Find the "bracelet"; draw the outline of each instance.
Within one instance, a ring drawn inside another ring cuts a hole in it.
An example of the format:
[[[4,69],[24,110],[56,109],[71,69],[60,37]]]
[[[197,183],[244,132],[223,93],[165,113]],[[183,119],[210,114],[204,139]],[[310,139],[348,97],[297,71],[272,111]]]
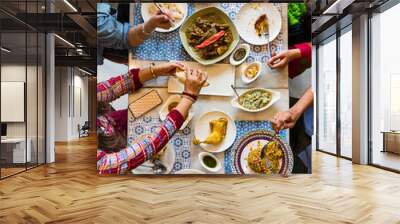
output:
[[[155,64],[153,61],[151,64],[150,62],[150,70],[153,77],[155,80],[157,77],[155,73],[154,74],[154,69],[152,68],[156,65]]]
[[[193,101],[194,102],[196,102],[198,98],[198,96],[188,93],[184,91],[182,94],[182,96],[187,98]]]
[[[150,33],[146,32],[144,27],[144,23],[142,24],[141,25],[142,29],[142,33],[146,35],[146,36],[150,36],[151,35],[151,31]]]
[[[197,101],[195,100],[191,97],[186,95],[182,95],[182,98],[184,98],[192,102],[193,103],[195,103]]]

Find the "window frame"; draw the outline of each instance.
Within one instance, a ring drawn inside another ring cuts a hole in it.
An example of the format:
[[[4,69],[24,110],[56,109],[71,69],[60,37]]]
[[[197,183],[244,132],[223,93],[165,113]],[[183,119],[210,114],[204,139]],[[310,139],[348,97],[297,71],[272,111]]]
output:
[[[397,173],[400,173],[400,170],[374,163],[373,160],[374,147],[373,146],[373,137],[372,122],[373,124],[372,101],[373,97],[372,95],[373,91],[372,84],[373,69],[372,64],[373,63],[372,58],[372,49],[373,45],[372,30],[372,20],[375,14],[381,14],[395,6],[400,4],[400,0],[389,0],[378,7],[368,11],[368,22],[367,20],[368,26],[367,36],[368,42],[368,47],[367,62],[368,66],[367,70],[368,86],[368,110],[367,114],[368,118],[368,160],[368,165],[385,170]]]
[[[342,155],[341,144],[341,119],[340,114],[341,110],[340,105],[341,101],[340,92],[341,71],[340,58],[340,37],[346,33],[352,31],[352,23],[350,23],[345,26],[341,28],[337,27],[336,32],[329,36],[324,39],[320,40],[315,44],[316,46],[316,78],[316,112],[316,150],[324,153],[348,160],[352,161],[352,158]],[[319,125],[319,112],[320,114],[319,107],[319,89],[320,91],[319,82],[319,65],[318,61],[320,56],[318,50],[321,44],[330,42],[331,41],[336,41],[336,75],[336,134],[336,152],[334,153],[328,151],[320,148],[319,137],[320,128]]]

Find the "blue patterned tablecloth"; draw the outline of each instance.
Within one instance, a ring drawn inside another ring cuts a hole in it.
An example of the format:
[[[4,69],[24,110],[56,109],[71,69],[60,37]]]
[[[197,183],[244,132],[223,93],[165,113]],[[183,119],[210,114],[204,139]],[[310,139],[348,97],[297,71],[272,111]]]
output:
[[[185,50],[180,40],[178,28],[174,31],[167,33],[154,32],[151,37],[138,47],[132,48],[132,55],[135,59],[155,61],[175,60],[182,61],[194,61]],[[234,21],[241,7],[245,3],[188,3],[188,14],[189,16],[199,9],[208,6],[214,6],[218,7],[222,10]],[[252,45],[249,57],[247,59],[248,64],[254,61],[266,62],[269,58],[268,49],[267,45],[259,46]],[[284,42],[282,31],[275,40],[271,42],[271,51],[280,51],[284,48],[283,44]],[[141,7],[140,3],[136,3],[134,11],[134,26],[143,23],[143,19],[141,15]],[[281,4],[274,4],[277,9],[282,13]],[[228,59],[225,59],[226,64]],[[244,42],[242,39],[240,43]]]
[[[187,169],[191,168],[191,148],[192,130],[191,125],[189,125],[181,131],[177,132],[170,141],[170,143],[173,147],[175,152],[175,161],[172,172],[173,173],[182,169]],[[237,141],[239,141],[241,137],[251,131],[260,130],[272,130],[271,123],[268,121],[235,121],[237,132],[236,138],[231,148],[230,148],[224,152],[224,174],[233,174],[232,169],[232,157],[235,149],[233,148]],[[145,134],[150,134],[155,132],[157,128],[159,128],[161,122],[158,116],[153,115],[151,116],[145,116],[135,120],[132,118],[129,119],[128,132],[129,134],[128,141],[131,142],[135,139]],[[279,134],[282,139],[287,139],[287,131],[283,130]]]
[[[233,174],[232,167],[232,157],[234,153],[234,145],[235,145],[237,141],[239,141],[241,137],[252,131],[261,130],[267,130],[271,131],[273,130],[270,121],[235,121],[235,124],[237,129],[237,133],[235,141],[231,147],[231,148],[227,149],[224,154],[224,166],[225,174]],[[287,136],[287,130],[283,130],[279,132],[279,134],[280,138],[284,139],[288,139]]]
[[[191,137],[191,128],[192,127],[188,126],[181,131],[178,131],[172,138],[169,143],[172,145],[175,151],[175,162],[172,171],[172,173],[182,169],[187,169],[191,168],[191,164],[190,160],[191,154],[190,155]],[[140,136],[146,134],[150,134],[155,132],[158,127],[159,129],[161,121],[158,116],[152,115],[154,116],[144,116],[135,120],[134,118],[129,118],[128,129],[128,142],[131,142]]]

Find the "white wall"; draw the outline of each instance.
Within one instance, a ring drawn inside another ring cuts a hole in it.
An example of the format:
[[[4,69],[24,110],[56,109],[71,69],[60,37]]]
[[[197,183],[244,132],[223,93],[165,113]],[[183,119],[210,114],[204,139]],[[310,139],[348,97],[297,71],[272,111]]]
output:
[[[88,121],[88,78],[80,75],[84,74],[80,72],[81,71],[75,70],[74,80],[74,84],[75,90],[72,94],[76,94],[71,98],[75,100],[74,101],[75,105],[73,109],[75,110],[75,113],[71,113],[73,114],[73,118],[71,121],[71,128],[72,126],[71,134],[72,138],[77,138],[79,137],[78,128],[78,123],[81,127],[83,125],[85,121]],[[80,92],[81,93],[77,93],[77,90],[80,90]],[[77,71],[80,73],[76,74]],[[77,102],[80,100],[82,102]]]
[[[84,76],[84,74],[75,68],[69,67],[56,67],[56,80],[55,84],[56,88],[55,95],[55,127],[56,131],[55,136],[55,141],[70,141],[79,137],[78,129],[78,125],[83,125],[85,121],[88,121],[88,78]],[[82,110],[80,114],[80,109]]]
[[[25,82],[26,69],[25,64],[24,65],[12,64],[6,64],[1,66],[1,81],[12,81]],[[21,137],[25,138],[25,122],[9,122],[11,123],[7,123],[7,137],[16,137],[20,138]],[[28,73],[34,69],[32,66],[28,66],[27,69],[28,69]],[[1,110],[7,110],[7,108],[1,108]],[[33,95],[28,93],[27,95]]]
[[[22,82],[26,83],[26,108],[24,105],[21,112],[26,113],[27,117],[26,121],[20,122],[7,122],[7,138],[25,138],[25,134],[29,140],[30,144],[32,159],[31,161],[36,162],[36,158],[40,158],[38,162],[43,163],[44,161],[44,136],[45,132],[44,129],[44,92],[43,85],[44,87],[43,79],[44,75],[40,66],[38,67],[29,65],[27,66],[20,64],[3,64],[1,67],[1,75],[2,81],[18,82]],[[1,108],[2,112],[13,113],[13,111],[9,108]],[[27,81],[25,79],[27,75]],[[6,95],[1,97],[7,97]]]
[[[67,67],[56,67],[55,70],[56,75],[55,78],[55,141],[68,141],[68,123],[69,111],[68,113],[69,107],[68,103],[69,97],[69,75],[68,71],[69,71]]]

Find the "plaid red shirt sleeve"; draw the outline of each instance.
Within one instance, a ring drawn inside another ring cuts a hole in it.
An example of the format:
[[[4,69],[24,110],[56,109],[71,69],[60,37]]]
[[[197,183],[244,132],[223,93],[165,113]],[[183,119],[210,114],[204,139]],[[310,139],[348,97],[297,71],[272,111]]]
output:
[[[309,42],[305,42],[305,43],[296,44],[293,46],[289,48],[292,49],[299,49],[301,53],[301,58],[294,60],[290,62],[288,67],[289,71],[289,78],[293,78],[299,75],[305,71],[307,69],[311,67],[312,61],[312,48],[310,43]]]
[[[150,159],[160,151],[168,142],[174,134],[182,125],[184,121],[184,117],[176,110],[172,110],[168,115],[165,121],[161,125],[159,129],[153,134],[148,136],[141,140],[135,141],[126,148],[118,152],[111,153],[107,153],[98,149],[97,154],[97,168],[99,174],[111,174],[115,173],[119,174],[124,173],[129,170],[133,169]]]
[[[111,102],[116,99],[126,94],[137,90],[142,87],[142,83],[140,82],[139,75],[139,69],[135,68],[136,69],[130,69],[128,73],[114,77],[108,80],[103,82],[99,82],[97,85],[97,102]]]

